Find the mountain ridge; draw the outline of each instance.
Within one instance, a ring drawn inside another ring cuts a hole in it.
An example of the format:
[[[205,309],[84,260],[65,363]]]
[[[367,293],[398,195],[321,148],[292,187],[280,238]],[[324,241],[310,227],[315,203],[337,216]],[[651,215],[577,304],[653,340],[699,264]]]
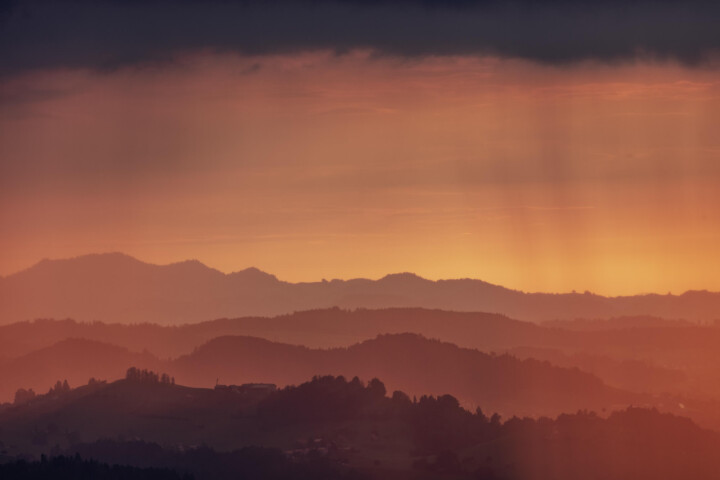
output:
[[[476,311],[496,313],[535,322],[581,318],[605,318],[638,315],[653,315],[661,318],[708,322],[720,317],[720,292],[688,291],[679,295],[646,294],[631,296],[607,297],[590,293],[528,293],[474,279],[429,280],[408,272],[389,274],[376,280],[359,279],[290,283],[254,267],[227,273],[209,267],[196,260],[160,265],[150,264],[121,253],[87,255],[64,260],[43,260],[25,270],[2,278],[0,282],[0,324],[39,318],[58,318],[69,317],[85,321],[97,320],[126,323],[149,322],[165,324],[178,324],[227,317],[279,315],[298,311],[332,307],[358,308],[416,307],[467,312]]]

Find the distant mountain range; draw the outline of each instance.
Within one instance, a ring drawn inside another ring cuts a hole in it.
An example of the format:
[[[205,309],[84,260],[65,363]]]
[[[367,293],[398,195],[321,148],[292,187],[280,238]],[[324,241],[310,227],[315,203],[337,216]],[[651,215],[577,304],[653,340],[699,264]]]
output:
[[[333,307],[354,308],[418,307],[447,310],[492,312],[535,322],[563,319],[585,318],[590,319],[642,315],[697,321],[713,321],[720,318],[720,293],[693,290],[680,295],[660,295],[654,294],[620,297],[607,297],[586,293],[548,294],[516,291],[479,280],[465,279],[431,281],[410,273],[391,274],[378,280],[359,279],[298,283],[289,283],[254,268],[226,274],[193,260],[162,266],[149,264],[120,253],[90,255],[64,260],[43,260],[31,268],[0,279],[0,324],[38,318],[74,318],[79,320],[129,323],[148,322],[167,324],[179,324],[216,318],[258,315],[277,315],[302,310]]]

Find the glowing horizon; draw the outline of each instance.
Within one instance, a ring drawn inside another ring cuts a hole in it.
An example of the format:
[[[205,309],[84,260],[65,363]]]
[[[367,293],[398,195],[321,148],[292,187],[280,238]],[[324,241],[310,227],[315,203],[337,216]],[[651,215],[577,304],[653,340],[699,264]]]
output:
[[[590,61],[557,67],[490,57],[453,56],[401,59],[357,51],[341,55],[322,52],[247,57],[207,53],[184,56],[171,66],[129,67],[107,72],[61,69],[27,73],[1,81],[5,98],[15,98],[0,115],[3,163],[0,273],[7,276],[44,258],[65,258],[96,252],[119,251],[158,265],[193,258],[224,272],[251,265],[291,282],[338,278],[378,278],[393,272],[411,272],[426,278],[475,278],[517,290],[544,292],[590,291],[605,295],[720,290],[718,241],[720,237],[720,141],[714,133],[720,120],[720,86],[714,69],[690,68],[672,62],[605,64]]]
[[[340,277],[305,278],[289,279],[263,268],[253,265],[249,265],[238,267],[221,268],[210,264],[197,258],[188,258],[166,261],[157,263],[130,255],[124,252],[107,251],[105,252],[92,252],[74,257],[56,258],[43,258],[19,270],[0,275],[0,278],[7,277],[27,270],[46,260],[52,261],[61,260],[68,260],[85,256],[118,254],[128,256],[143,263],[160,266],[165,266],[187,262],[198,262],[208,268],[226,275],[254,269],[276,277],[279,281],[296,284],[301,283],[317,283],[336,280],[343,281],[362,279],[376,281],[388,276],[408,274],[416,276],[428,281],[465,280],[473,280],[482,281],[497,286],[526,293],[547,293],[551,294],[580,293],[588,292],[595,295],[610,297],[618,297],[651,294],[666,294],[679,295],[693,291],[715,291],[708,289],[690,289],[679,291],[660,292],[656,291],[640,291],[632,293],[612,295],[601,292],[586,290],[550,291],[526,290],[494,282],[486,278],[469,276],[447,277],[434,277],[410,270],[391,271],[374,275],[364,275]]]

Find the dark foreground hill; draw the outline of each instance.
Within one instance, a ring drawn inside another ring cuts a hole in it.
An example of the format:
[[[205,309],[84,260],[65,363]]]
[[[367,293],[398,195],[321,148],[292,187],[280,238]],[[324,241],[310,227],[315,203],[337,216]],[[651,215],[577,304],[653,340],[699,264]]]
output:
[[[125,465],[100,463],[94,460],[84,460],[78,456],[61,456],[43,457],[41,461],[29,461],[23,459],[0,463],[0,478],[7,480],[99,480],[193,480],[192,476],[182,475],[171,469],[151,468],[142,468]]]
[[[494,312],[532,321],[583,318],[606,318],[627,315],[653,315],[658,317],[708,321],[717,319],[720,308],[720,294],[701,291],[687,292],[681,295],[643,295],[623,297],[605,297],[589,293],[550,294],[515,291],[479,280],[465,279],[432,281],[407,273],[389,275],[378,280],[357,279],[299,283],[289,283],[253,268],[228,274],[210,268],[194,260],[163,266],[147,264],[122,254],[86,255],[68,260],[45,260],[26,270],[0,279],[0,323],[9,323],[37,318],[53,317],[57,318],[72,317],[80,320],[130,323],[143,322],[178,324],[216,318],[255,315],[277,315],[294,311],[338,306],[348,308],[422,307],[448,310]]]
[[[222,390],[195,389],[147,380],[124,380],[109,384],[82,387],[51,398],[42,397],[24,405],[0,410],[0,436],[6,461],[20,455],[38,455],[42,453],[77,453],[83,458],[143,468],[172,469],[202,478],[275,478],[267,473],[269,457],[280,467],[298,465],[297,475],[277,478],[367,478],[573,480],[580,478],[591,480],[668,480],[717,478],[720,472],[719,435],[702,429],[686,419],[648,409],[630,408],[604,416],[587,411],[540,419],[502,418],[481,410],[467,411],[451,395],[422,396],[415,400],[400,391],[389,393],[381,381],[374,379],[367,383],[336,377],[319,377],[308,383],[252,398]],[[309,463],[325,468],[314,477],[301,468]]]

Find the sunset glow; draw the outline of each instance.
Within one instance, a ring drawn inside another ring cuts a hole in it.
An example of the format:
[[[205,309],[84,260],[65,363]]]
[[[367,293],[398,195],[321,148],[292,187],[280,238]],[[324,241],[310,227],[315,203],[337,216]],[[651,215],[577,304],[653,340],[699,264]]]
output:
[[[244,56],[198,52],[181,56],[172,65],[128,67],[106,72],[61,69],[32,72],[2,80],[0,205],[1,243],[0,272],[6,276],[45,258],[66,258],[90,252],[121,251],[156,264],[195,258],[226,273],[254,265],[287,281],[315,281],[325,278],[380,277],[390,272],[411,271],[431,279],[472,277],[526,291],[593,291],[609,295],[719,288],[720,197],[720,85],[715,70],[682,66],[673,62],[605,64],[591,61],[565,66],[539,65],[528,61],[461,56],[402,59],[359,50],[339,55],[322,51],[291,55]]]
[[[0,480],[189,480],[715,480],[720,474],[720,1],[704,0],[12,0],[0,3]]]

